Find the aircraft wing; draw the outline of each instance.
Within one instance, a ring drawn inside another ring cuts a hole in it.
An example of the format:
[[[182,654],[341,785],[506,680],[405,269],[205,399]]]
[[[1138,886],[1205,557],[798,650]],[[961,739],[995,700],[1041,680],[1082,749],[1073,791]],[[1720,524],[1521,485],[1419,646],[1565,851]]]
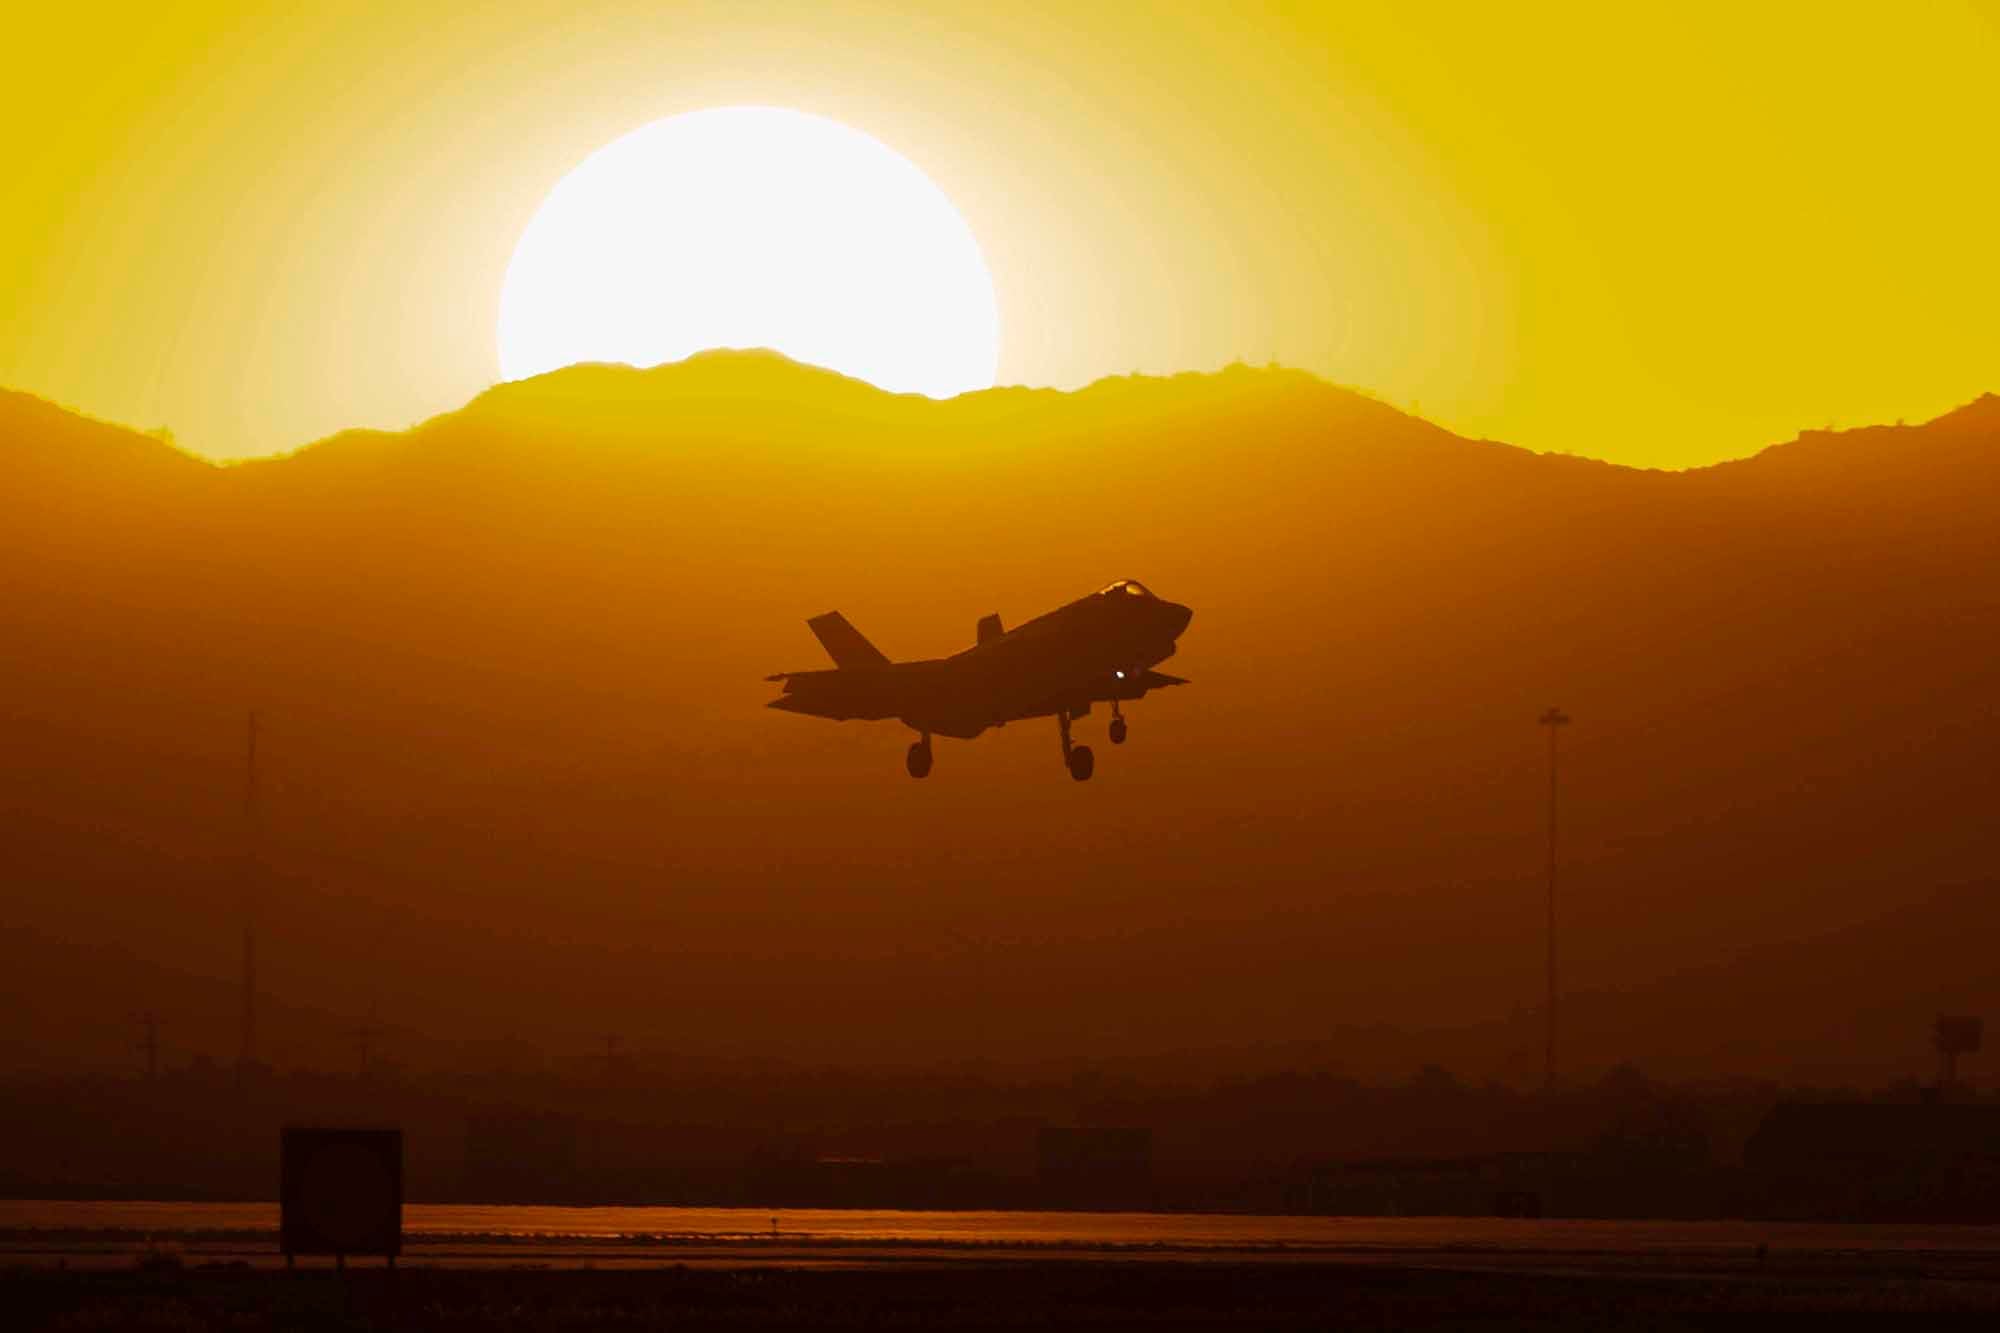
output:
[[[1096,676],[1075,687],[1065,689],[1017,712],[1010,713],[1005,721],[1053,715],[1066,710],[1075,715],[1087,713],[1089,704],[1114,701],[1127,702],[1139,699],[1152,689],[1189,684],[1185,678],[1149,669],[1120,677],[1115,672]]]

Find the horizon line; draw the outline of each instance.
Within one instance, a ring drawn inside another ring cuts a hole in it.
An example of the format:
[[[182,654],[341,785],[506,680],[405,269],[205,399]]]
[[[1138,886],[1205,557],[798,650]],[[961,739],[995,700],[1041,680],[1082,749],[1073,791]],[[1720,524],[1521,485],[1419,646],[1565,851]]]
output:
[[[1810,437],[1883,429],[1920,429],[2000,394],[2000,390],[1988,389],[1934,416],[1911,424],[1902,418],[1844,426],[1799,427],[1790,439],[1769,441],[1746,453],[1684,466],[1637,465],[1562,448],[1540,449],[1508,440],[1464,434],[1407,406],[1364,386],[1340,382],[1308,368],[1272,361],[1258,364],[1239,358],[1213,368],[1107,373],[1073,387],[999,383],[942,397],[886,388],[834,368],[805,361],[769,346],[701,348],[685,357],[644,366],[618,361],[580,361],[517,379],[495,379],[457,405],[396,426],[346,426],[296,445],[266,452],[216,456],[182,443],[167,424],[149,429],[108,417],[29,389],[0,385],[0,392],[29,398],[72,416],[157,441],[189,459],[218,468],[286,459],[351,434],[408,435],[468,409],[493,392],[590,369],[646,375],[687,366],[706,359],[763,359],[823,375],[886,398],[922,401],[945,405],[996,393],[1025,393],[1075,397],[1112,383],[1218,377],[1233,373],[1300,376],[1332,390],[1351,394],[1469,443],[1497,444],[1539,457],[1571,458],[1635,472],[1690,473],[1753,459],[1772,449]]]

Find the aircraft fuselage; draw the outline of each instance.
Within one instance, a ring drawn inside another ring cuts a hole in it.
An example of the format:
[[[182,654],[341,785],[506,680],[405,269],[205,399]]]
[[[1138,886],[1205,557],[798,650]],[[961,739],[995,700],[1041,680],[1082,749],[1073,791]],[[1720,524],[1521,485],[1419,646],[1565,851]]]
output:
[[[1069,720],[1087,715],[1093,702],[1118,704],[1141,698],[1151,689],[1184,682],[1151,669],[1175,653],[1177,640],[1192,618],[1190,608],[1160,599],[1132,581],[1123,581],[1009,630],[1002,630],[996,616],[980,622],[979,643],[947,658],[888,662],[835,612],[808,622],[840,664],[836,669],[778,674],[785,691],[770,707],[840,720],[899,720],[924,736],[926,772],[930,734],[969,739],[994,726],[1034,717],[1056,716],[1062,724],[1067,757]],[[1114,725],[1113,738],[1123,740],[1123,716]]]

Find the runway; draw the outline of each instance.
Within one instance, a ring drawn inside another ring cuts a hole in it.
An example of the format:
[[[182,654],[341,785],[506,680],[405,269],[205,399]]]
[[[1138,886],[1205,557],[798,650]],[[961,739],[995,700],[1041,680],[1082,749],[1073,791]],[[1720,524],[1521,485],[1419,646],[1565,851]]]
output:
[[[533,1266],[549,1268],[661,1267],[758,1268],[921,1266],[1105,1260],[1253,1265],[1380,1264],[1488,1270],[1729,1274],[1788,1272],[1929,1272],[1975,1282],[2000,1282],[2000,1227],[1686,1221],[1280,1216],[1155,1213],[738,1209],[411,1204],[404,1209],[404,1265],[455,1267]],[[18,1265],[128,1266],[152,1252],[188,1266],[279,1267],[277,1204],[0,1200],[0,1262]]]

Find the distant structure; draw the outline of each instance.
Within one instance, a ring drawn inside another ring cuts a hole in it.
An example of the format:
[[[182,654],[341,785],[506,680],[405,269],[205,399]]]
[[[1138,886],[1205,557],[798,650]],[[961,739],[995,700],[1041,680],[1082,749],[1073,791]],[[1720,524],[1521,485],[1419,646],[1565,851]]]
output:
[[[1940,1093],[1957,1084],[1958,1060],[1960,1055],[1979,1052],[1983,1043],[1983,1022],[1981,1018],[1968,1016],[1939,1016],[1934,1027],[1934,1045],[1940,1057]]]
[[[1547,728],[1549,740],[1549,771],[1546,931],[1547,935],[1545,1090],[1554,1091],[1557,1076],[1558,992],[1556,928],[1558,755],[1558,731],[1572,721],[1560,708],[1552,705],[1538,719],[1540,725]]]
[[[1037,1133],[1037,1173],[1044,1204],[1072,1208],[1151,1208],[1154,1203],[1153,1133],[1149,1128],[1135,1127],[1080,1128],[1044,1127]]]
[[[256,912],[261,866],[261,837],[258,780],[258,748],[259,716],[253,709],[247,718],[244,805],[244,848],[242,874],[243,917],[239,1048],[236,1067],[238,1080],[242,1079],[255,1059],[256,1017]]]
[[[1544,1215],[1546,1184],[1558,1164],[1549,1153],[1505,1153],[1445,1158],[1395,1157],[1344,1159],[1302,1164],[1286,1180],[1285,1207],[1294,1212],[1337,1216],[1484,1216],[1538,1218]]]
[[[1851,1222],[1941,1222],[1991,1224],[2000,1221],[2000,1108],[1987,1104],[1928,1101],[1921,1103],[1779,1103],[1746,1143],[1744,1155],[1750,1214],[1767,1218]]]
[[[574,1115],[533,1112],[506,1106],[475,1111],[467,1117],[461,1190],[468,1199],[479,1202],[511,1203],[529,1199],[571,1199],[579,1187],[581,1124]]]

